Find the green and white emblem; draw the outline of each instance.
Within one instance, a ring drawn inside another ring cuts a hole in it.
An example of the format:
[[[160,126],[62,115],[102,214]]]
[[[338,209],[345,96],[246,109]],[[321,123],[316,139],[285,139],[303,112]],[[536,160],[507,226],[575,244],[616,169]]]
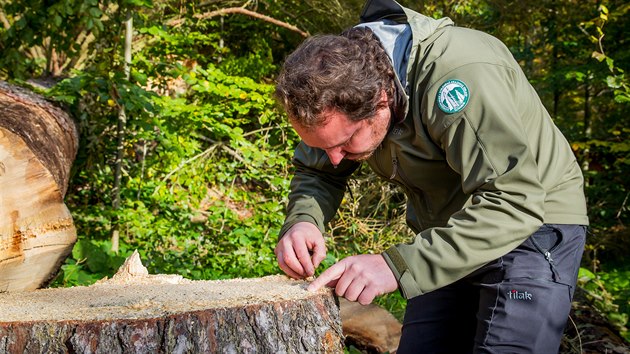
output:
[[[470,94],[468,88],[462,81],[453,79],[454,80],[449,80],[442,84],[439,89],[437,95],[437,104],[442,111],[448,114],[459,112],[468,104]]]

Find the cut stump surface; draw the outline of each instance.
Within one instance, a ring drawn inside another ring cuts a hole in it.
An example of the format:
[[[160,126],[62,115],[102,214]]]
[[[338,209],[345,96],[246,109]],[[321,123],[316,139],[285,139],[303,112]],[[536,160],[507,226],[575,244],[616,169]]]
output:
[[[307,282],[291,280],[283,276],[217,281],[193,281],[156,275],[138,275],[139,280],[107,281],[87,287],[39,290],[28,292],[0,294],[0,353],[249,353],[343,353],[343,338],[338,307],[331,291],[327,289],[314,293],[306,291]]]

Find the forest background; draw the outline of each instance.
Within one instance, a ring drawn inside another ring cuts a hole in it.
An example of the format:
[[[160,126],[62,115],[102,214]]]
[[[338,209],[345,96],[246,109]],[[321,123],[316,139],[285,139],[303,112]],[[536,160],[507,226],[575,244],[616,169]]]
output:
[[[248,0],[175,1],[171,0],[46,0],[0,0],[0,79],[31,88],[58,102],[74,115],[80,130],[81,141],[66,199],[78,230],[78,241],[53,286],[85,285],[112,274],[129,254],[136,248],[151,273],[174,273],[193,279],[218,279],[279,274],[273,251],[283,219],[292,167],[289,161],[298,138],[272,97],[274,78],[285,57],[308,35],[338,32],[357,22],[363,0]],[[491,33],[506,43],[541,97],[554,120],[568,139],[584,171],[591,225],[579,280],[589,300],[628,341],[627,323],[630,312],[630,264],[625,258],[630,252],[630,209],[630,79],[625,75],[630,66],[628,38],[630,3],[624,0],[541,0],[534,2],[507,0],[429,0],[399,2],[430,17],[450,17],[459,25]],[[404,224],[404,194],[362,168],[352,181],[340,211],[327,230],[328,255],[321,269],[350,254],[377,253],[412,236]],[[397,294],[380,297],[377,302],[400,318],[405,301]]]

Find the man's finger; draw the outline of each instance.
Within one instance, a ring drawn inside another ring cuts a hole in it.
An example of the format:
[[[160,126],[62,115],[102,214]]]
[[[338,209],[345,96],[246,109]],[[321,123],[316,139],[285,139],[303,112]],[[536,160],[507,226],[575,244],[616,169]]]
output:
[[[346,289],[343,294],[342,296],[348,300],[351,301],[355,301],[361,296],[363,292],[367,292],[367,289],[364,283],[355,281],[353,281]],[[336,286],[339,286],[339,282],[338,285]]]
[[[375,297],[379,295],[374,289],[375,288],[366,287],[361,293],[358,297],[357,300],[361,305],[367,305],[371,303],[373,301]]]
[[[295,272],[289,268],[286,264],[279,262],[279,266],[286,275],[292,278],[297,279],[302,279],[303,277],[303,276]]]
[[[313,248],[312,261],[315,268],[317,268],[324,259],[325,259],[326,255],[326,247],[324,243],[323,242],[321,243],[315,243]]]
[[[308,290],[311,291],[317,291],[322,287],[326,285],[332,285],[332,283],[337,281],[343,274],[345,270],[345,264],[340,262],[333,265],[325,271],[314,281],[309,285]]]
[[[305,243],[298,242],[293,244],[293,249],[301,268],[302,268],[304,276],[312,276],[314,273],[314,266],[311,259],[311,256]]]
[[[354,284],[355,288],[357,285],[357,283],[349,268],[346,267],[344,272],[339,278],[334,286],[336,295],[343,297],[346,297],[348,289]],[[353,301],[353,300],[347,299]]]
[[[300,264],[295,257],[294,253],[292,248],[285,248],[285,251],[277,251],[277,258],[279,267],[288,275],[296,279],[304,278],[304,272]]]

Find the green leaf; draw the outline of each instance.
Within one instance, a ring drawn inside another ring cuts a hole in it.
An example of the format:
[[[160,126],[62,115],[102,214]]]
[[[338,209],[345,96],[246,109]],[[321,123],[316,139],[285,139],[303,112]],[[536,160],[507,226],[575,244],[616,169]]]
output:
[[[605,60],[606,59],[606,55],[597,51],[593,51],[592,56],[594,58],[601,62]]]
[[[94,18],[100,18],[102,15],[102,11],[97,7],[93,7],[89,9],[89,14]]]
[[[579,279],[583,279],[582,278],[590,280],[596,279],[596,277],[594,273],[587,269],[582,267],[579,268],[578,277]]]

